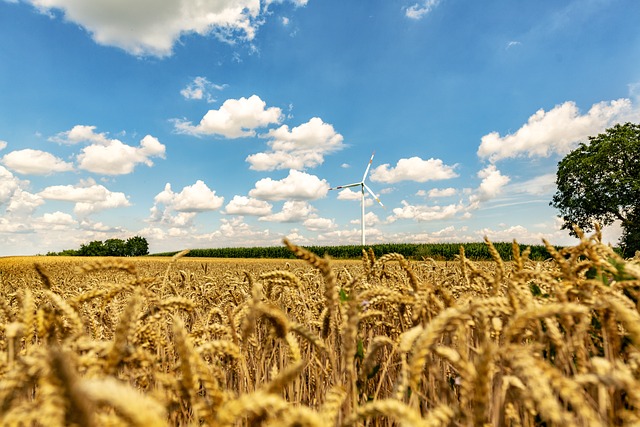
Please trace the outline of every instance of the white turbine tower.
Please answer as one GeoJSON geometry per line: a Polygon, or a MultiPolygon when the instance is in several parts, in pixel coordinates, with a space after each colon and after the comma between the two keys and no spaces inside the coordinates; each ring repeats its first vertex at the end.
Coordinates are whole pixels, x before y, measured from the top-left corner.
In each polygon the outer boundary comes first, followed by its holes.
{"type": "Polygon", "coordinates": [[[359,182],[330,188],[330,190],[336,190],[359,186],[360,186],[361,190],[361,207],[362,211],[361,218],[361,240],[362,246],[365,246],[365,188],[382,207],[384,206],[376,194],[365,184],[365,180],[367,176],[373,160],[376,151],[374,151],[367,166],[361,181],[359,182]]]}

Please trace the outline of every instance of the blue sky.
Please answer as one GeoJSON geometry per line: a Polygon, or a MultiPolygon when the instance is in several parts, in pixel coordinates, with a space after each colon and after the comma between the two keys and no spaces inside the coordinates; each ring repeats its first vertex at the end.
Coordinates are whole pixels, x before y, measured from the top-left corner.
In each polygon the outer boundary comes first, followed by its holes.
{"type": "MultiPolygon", "coordinates": [[[[640,4],[635,0],[526,1],[400,0],[345,1],[341,0],[162,0],[127,2],[104,0],[0,0],[0,255],[31,254],[75,248],[88,241],[145,236],[152,252],[202,247],[279,245],[284,236],[301,245],[359,244],[361,214],[359,189],[332,190],[328,188],[360,181],[372,152],[376,152],[366,183],[380,198],[385,208],[366,197],[366,242],[458,242],[490,240],[539,244],[544,237],[557,245],[573,243],[550,205],[558,160],[578,144],[619,122],[640,122],[640,4]]],[[[605,230],[605,237],[615,243],[620,229],[614,225],[605,230]]]]}

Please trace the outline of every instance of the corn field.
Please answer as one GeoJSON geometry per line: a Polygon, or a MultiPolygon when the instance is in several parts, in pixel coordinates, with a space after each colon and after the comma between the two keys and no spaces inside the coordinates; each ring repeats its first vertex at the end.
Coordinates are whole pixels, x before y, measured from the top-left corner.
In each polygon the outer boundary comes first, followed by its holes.
{"type": "Polygon", "coordinates": [[[409,426],[591,426],[640,424],[640,315],[638,309],[640,260],[624,260],[601,241],[599,233],[582,237],[579,245],[559,251],[544,242],[552,258],[535,262],[514,242],[512,260],[506,263],[488,240],[493,262],[472,262],[461,252],[456,262],[410,261],[395,252],[379,256],[365,250],[360,262],[334,261],[285,241],[298,260],[213,261],[184,257],[184,251],[168,259],[60,258],[40,257],[0,260],[0,424],[19,426],[409,426]]]}

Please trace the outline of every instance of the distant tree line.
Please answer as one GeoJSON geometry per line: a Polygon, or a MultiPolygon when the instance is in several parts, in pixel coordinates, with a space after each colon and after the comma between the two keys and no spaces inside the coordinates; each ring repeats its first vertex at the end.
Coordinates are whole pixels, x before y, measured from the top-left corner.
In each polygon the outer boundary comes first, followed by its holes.
{"type": "Polygon", "coordinates": [[[108,239],[104,242],[98,240],[90,242],[86,244],[82,244],[79,249],[69,249],[58,252],[50,252],[46,255],[53,256],[115,256],[120,257],[141,256],[150,254],[148,250],[149,246],[145,238],[139,236],[135,236],[126,240],[118,239],[108,239]]]}
{"type": "MultiPolygon", "coordinates": [[[[379,244],[367,246],[367,250],[371,249],[377,258],[388,253],[401,253],[405,258],[419,260],[423,258],[432,258],[436,260],[453,260],[460,252],[460,248],[464,247],[466,257],[473,260],[491,260],[491,255],[487,244],[479,243],[445,243],[423,244],[379,244]]],[[[244,247],[200,249],[191,249],[187,256],[192,257],[238,258],[262,258],[291,259],[295,257],[289,249],[283,246],[276,246],[272,247],[244,247]]],[[[362,257],[362,245],[347,245],[345,246],[304,246],[309,250],[318,255],[327,255],[335,259],[358,259],[362,257]]],[[[530,247],[530,259],[537,260],[547,259],[551,256],[544,245],[518,245],[521,252],[530,247]]],[[[513,248],[511,243],[499,242],[493,244],[503,260],[507,261],[512,259],[513,248]]],[[[156,256],[172,256],[178,251],[152,254],[156,256]]]]}

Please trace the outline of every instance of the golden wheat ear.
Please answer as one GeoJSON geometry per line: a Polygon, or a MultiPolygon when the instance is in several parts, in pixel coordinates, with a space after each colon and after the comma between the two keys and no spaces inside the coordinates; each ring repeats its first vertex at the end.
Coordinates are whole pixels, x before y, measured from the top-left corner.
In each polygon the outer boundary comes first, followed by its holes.
{"type": "Polygon", "coordinates": [[[164,427],[168,425],[166,418],[165,407],[154,399],[139,392],[128,385],[122,383],[111,377],[102,379],[88,379],[80,381],[78,387],[80,391],[92,401],[100,405],[105,405],[114,409],[127,425],[139,427],[164,427]]]}

